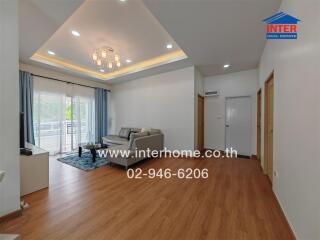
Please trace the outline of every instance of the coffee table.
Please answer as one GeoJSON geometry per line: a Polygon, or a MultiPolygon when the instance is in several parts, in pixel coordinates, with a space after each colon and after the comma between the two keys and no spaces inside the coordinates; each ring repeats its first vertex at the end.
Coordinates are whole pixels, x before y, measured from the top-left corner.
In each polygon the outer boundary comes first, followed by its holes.
{"type": "Polygon", "coordinates": [[[78,154],[80,158],[81,157],[83,152],[83,149],[89,150],[91,154],[92,158],[92,162],[95,162],[96,160],[96,156],[97,150],[105,149],[109,147],[108,145],[99,143],[92,144],[90,143],[87,143],[83,144],[79,144],[78,154]]]}

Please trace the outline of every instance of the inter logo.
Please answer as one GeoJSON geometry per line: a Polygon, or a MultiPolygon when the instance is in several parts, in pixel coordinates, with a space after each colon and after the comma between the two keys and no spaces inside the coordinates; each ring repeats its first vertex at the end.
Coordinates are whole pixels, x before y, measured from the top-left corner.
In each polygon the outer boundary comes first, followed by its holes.
{"type": "Polygon", "coordinates": [[[301,20],[298,19],[283,12],[280,12],[268,18],[263,20],[263,22],[267,24],[266,29],[266,39],[297,39],[298,37],[298,24],[301,20]]]}

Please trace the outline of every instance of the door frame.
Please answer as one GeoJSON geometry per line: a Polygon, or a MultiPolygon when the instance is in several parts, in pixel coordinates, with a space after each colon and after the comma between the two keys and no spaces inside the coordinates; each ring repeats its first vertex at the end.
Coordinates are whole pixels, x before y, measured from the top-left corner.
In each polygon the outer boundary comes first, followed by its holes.
{"type": "Polygon", "coordinates": [[[205,111],[204,104],[205,106],[205,98],[199,94],[198,93],[197,99],[198,103],[197,110],[197,141],[197,149],[200,151],[204,151],[204,127],[205,121],[204,117],[205,111]],[[199,106],[200,106],[199,102],[199,98],[201,98],[203,102],[203,106],[202,119],[202,142],[201,147],[199,141],[200,132],[199,125],[200,127],[199,118],[199,106]]]}
{"type": "MultiPolygon", "coordinates": [[[[268,169],[270,164],[269,162],[270,160],[268,155],[269,150],[268,125],[269,107],[267,97],[269,94],[268,85],[271,80],[273,80],[273,94],[274,92],[274,83],[275,81],[274,76],[274,72],[273,70],[267,79],[264,84],[264,132],[264,153],[263,151],[264,159],[264,172],[268,177],[272,185],[273,179],[273,168],[271,178],[268,174],[268,169]]],[[[272,167],[274,164],[273,157],[274,153],[273,146],[272,148],[272,167]]],[[[274,103],[273,105],[273,129],[274,127],[274,103]]],[[[274,101],[274,95],[273,97],[273,103],[274,101]]]]}
{"type": "Polygon", "coordinates": [[[260,88],[257,93],[257,123],[256,127],[257,131],[257,150],[256,148],[257,154],[257,158],[261,163],[261,155],[262,145],[261,147],[262,140],[261,128],[262,122],[262,89],[260,88]]]}
{"type": "MultiPolygon", "coordinates": [[[[238,98],[243,98],[247,97],[250,98],[251,106],[250,105],[251,112],[250,121],[252,126],[252,96],[250,95],[239,95],[241,96],[237,96],[225,97],[225,112],[224,121],[224,130],[225,139],[224,144],[225,148],[224,150],[228,149],[227,148],[227,116],[227,99],[238,98]]],[[[251,126],[250,133],[250,137],[251,135],[250,142],[250,154],[249,158],[252,154],[252,128],[251,126]]]]}

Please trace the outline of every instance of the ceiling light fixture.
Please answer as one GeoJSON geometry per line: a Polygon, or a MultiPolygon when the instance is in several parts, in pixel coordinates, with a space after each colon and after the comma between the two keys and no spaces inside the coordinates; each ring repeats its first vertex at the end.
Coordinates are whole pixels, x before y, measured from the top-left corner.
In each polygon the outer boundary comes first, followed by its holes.
{"type": "Polygon", "coordinates": [[[173,47],[173,45],[171,44],[167,44],[166,47],[168,49],[172,49],[173,47]]]}
{"type": "Polygon", "coordinates": [[[74,30],[71,31],[72,35],[73,35],[77,37],[80,37],[80,33],[78,31],[74,30]]]}
{"type": "Polygon", "coordinates": [[[131,63],[133,61],[129,59],[126,60],[127,63],[131,63]]]}
{"type": "Polygon", "coordinates": [[[119,54],[116,54],[113,48],[105,46],[104,47],[96,49],[92,55],[92,59],[94,63],[100,67],[102,67],[110,69],[110,70],[117,66],[117,68],[121,67],[121,62],[119,54]]]}
{"type": "Polygon", "coordinates": [[[227,68],[231,67],[230,66],[230,64],[226,64],[222,67],[227,68]]]}
{"type": "Polygon", "coordinates": [[[126,2],[126,0],[120,0],[120,2],[126,2]]]}
{"type": "Polygon", "coordinates": [[[55,55],[55,52],[54,52],[50,50],[48,50],[48,54],[51,55],[55,55]]]}

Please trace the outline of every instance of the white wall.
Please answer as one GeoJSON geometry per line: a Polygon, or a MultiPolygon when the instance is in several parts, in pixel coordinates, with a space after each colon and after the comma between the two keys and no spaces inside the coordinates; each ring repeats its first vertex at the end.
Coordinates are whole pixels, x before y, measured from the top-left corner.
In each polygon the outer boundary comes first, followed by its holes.
{"type": "Polygon", "coordinates": [[[146,127],[159,128],[164,132],[165,138],[165,146],[169,149],[194,149],[194,66],[182,69],[143,78],[116,85],[112,89],[110,102],[111,108],[111,126],[110,133],[117,133],[122,126],[135,127],[146,127]]]}
{"type": "Polygon", "coordinates": [[[18,88],[18,35],[18,9],[17,0],[0,0],[0,74],[0,147],[0,170],[7,171],[4,180],[0,184],[0,216],[6,215],[19,209],[20,201],[20,181],[19,158],[19,114],[18,97],[19,93],[18,88]]]}
{"type": "Polygon", "coordinates": [[[256,154],[256,96],[258,89],[258,70],[252,70],[228,74],[204,78],[204,88],[205,92],[209,91],[220,90],[220,97],[205,97],[205,148],[220,150],[225,150],[225,97],[247,96],[251,96],[252,102],[252,154],[256,154]]]}
{"type": "MultiPolygon", "coordinates": [[[[302,20],[299,26],[299,41],[269,41],[266,46],[260,64],[260,72],[259,76],[260,86],[264,87],[264,82],[273,70],[275,71],[274,94],[274,171],[278,172],[278,177],[274,177],[273,188],[276,195],[297,238],[303,240],[320,240],[320,189],[319,185],[320,179],[320,162],[319,158],[320,150],[320,118],[319,113],[320,107],[320,87],[319,83],[320,69],[319,59],[320,53],[320,33],[319,29],[320,23],[320,2],[315,0],[283,0],[280,10],[288,13],[302,20]]],[[[262,137],[263,135],[263,124],[262,126],[262,137]]]]}

